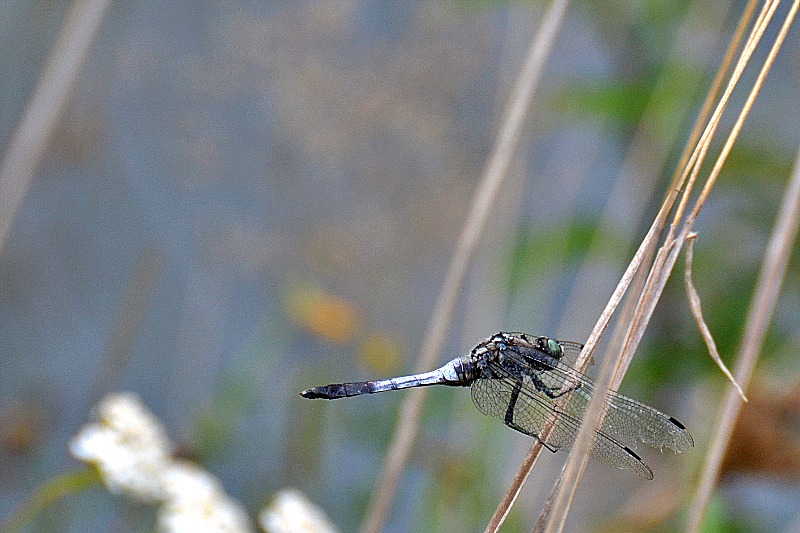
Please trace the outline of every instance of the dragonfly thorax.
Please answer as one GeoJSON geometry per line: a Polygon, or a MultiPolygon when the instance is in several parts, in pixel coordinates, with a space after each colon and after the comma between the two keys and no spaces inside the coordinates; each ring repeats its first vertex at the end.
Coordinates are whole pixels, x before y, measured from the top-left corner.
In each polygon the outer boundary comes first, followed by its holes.
{"type": "Polygon", "coordinates": [[[550,370],[557,366],[563,354],[562,348],[556,340],[544,337],[512,332],[499,332],[475,347],[470,354],[470,358],[476,369],[479,377],[495,378],[492,365],[498,365],[515,375],[523,370],[519,366],[524,365],[538,371],[545,371],[550,370]]]}

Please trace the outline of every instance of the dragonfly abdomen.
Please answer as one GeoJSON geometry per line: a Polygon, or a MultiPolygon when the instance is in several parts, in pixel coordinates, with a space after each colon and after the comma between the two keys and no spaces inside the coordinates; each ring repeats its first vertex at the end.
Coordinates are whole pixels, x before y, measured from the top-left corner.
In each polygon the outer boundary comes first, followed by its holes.
{"type": "Polygon", "coordinates": [[[363,394],[369,394],[383,391],[388,389],[384,387],[375,386],[391,380],[385,380],[374,382],[363,382],[332,384],[305,390],[301,394],[303,397],[311,399],[334,399],[355,396],[363,394]]]}
{"type": "Polygon", "coordinates": [[[404,377],[381,380],[360,382],[333,384],[328,385],[305,390],[301,392],[301,396],[311,399],[335,399],[356,396],[364,394],[370,394],[416,386],[420,386],[428,383],[421,383],[416,379],[412,379],[404,377]]]}
{"type": "Polygon", "coordinates": [[[332,384],[305,390],[300,395],[310,399],[334,399],[408,388],[441,384],[453,386],[467,386],[473,381],[472,371],[467,368],[463,359],[457,358],[452,360],[442,367],[434,371],[412,375],[380,380],[348,383],[332,384]]]}

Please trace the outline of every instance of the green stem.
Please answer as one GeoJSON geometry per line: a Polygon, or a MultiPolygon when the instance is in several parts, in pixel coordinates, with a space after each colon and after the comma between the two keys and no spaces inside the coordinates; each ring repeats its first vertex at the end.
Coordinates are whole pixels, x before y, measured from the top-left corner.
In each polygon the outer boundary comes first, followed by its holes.
{"type": "Polygon", "coordinates": [[[0,524],[0,533],[18,533],[40,513],[54,502],[68,495],[80,492],[101,483],[96,468],[88,467],[84,469],[59,475],[45,482],[35,489],[26,502],[0,524]]]}

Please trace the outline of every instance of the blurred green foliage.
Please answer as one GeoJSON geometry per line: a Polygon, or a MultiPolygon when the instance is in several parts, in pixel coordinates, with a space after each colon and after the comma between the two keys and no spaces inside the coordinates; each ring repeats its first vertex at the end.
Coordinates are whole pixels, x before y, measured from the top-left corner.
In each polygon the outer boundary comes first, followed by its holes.
{"type": "Polygon", "coordinates": [[[560,90],[550,100],[550,106],[558,113],[575,118],[599,118],[616,120],[624,125],[630,126],[638,123],[650,97],[652,87],[647,80],[637,80],[627,83],[612,81],[607,82],[599,81],[589,83],[585,81],[576,81],[560,90]]]}
{"type": "Polygon", "coordinates": [[[701,533],[747,533],[753,530],[749,525],[745,524],[738,520],[731,518],[730,513],[725,509],[725,505],[718,496],[714,496],[710,501],[705,518],[700,529],[701,533]]]}
{"type": "Polygon", "coordinates": [[[512,302],[521,287],[544,278],[555,269],[568,265],[574,265],[584,257],[594,238],[601,239],[607,245],[600,249],[598,260],[610,260],[613,250],[626,249],[626,243],[613,233],[598,234],[597,224],[596,220],[577,217],[564,223],[548,225],[525,226],[518,231],[507,265],[508,292],[512,302]]]}
{"type": "Polygon", "coordinates": [[[224,378],[219,386],[215,391],[211,402],[202,410],[195,415],[194,432],[190,453],[196,454],[202,463],[221,458],[228,458],[230,445],[237,437],[237,426],[244,417],[260,408],[256,400],[258,396],[253,387],[252,379],[245,376],[235,376],[229,375],[224,378]]]}

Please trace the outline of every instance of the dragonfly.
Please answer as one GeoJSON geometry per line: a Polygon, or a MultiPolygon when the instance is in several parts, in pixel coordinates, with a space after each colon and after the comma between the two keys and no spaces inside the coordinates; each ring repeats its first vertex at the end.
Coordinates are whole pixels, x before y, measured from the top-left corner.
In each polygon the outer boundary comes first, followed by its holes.
{"type": "MultiPolygon", "coordinates": [[[[455,358],[440,368],[429,372],[381,380],[332,384],[302,391],[301,396],[310,399],[335,399],[415,387],[438,385],[470,387],[473,402],[482,413],[501,420],[510,428],[535,438],[551,451],[569,451],[574,443],[589,401],[595,393],[594,382],[575,368],[575,363],[583,348],[583,344],[516,332],[499,332],[474,347],[468,355],[455,358]]],[[[603,397],[603,420],[593,433],[589,454],[591,458],[610,466],[634,472],[644,479],[653,479],[653,472],[634,450],[640,442],[661,450],[667,448],[680,453],[694,445],[692,437],[683,424],[674,418],[638,401],[610,389],[603,397]]]]}

